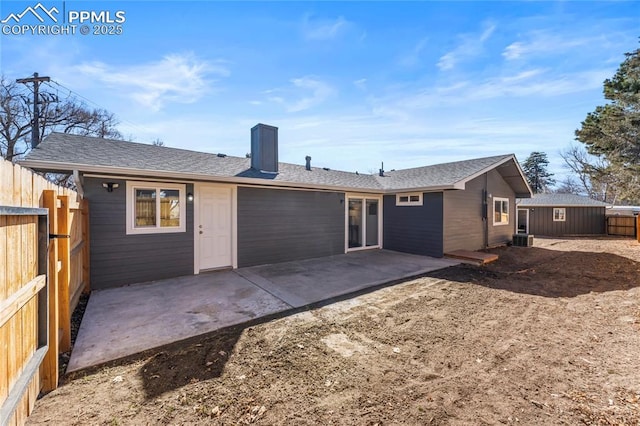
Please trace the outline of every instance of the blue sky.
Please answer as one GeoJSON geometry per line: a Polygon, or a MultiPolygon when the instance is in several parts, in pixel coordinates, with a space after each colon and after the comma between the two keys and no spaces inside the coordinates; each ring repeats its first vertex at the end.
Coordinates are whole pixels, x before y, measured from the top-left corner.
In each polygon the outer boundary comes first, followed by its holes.
{"type": "MultiPolygon", "coordinates": [[[[36,71],[118,115],[121,133],[140,143],[160,139],[168,146],[242,156],[249,150],[249,128],[260,122],[280,127],[280,161],[304,164],[305,154],[313,157],[313,165],[362,172],[375,171],[383,160],[387,170],[514,152],[522,162],[532,150],[546,151],[559,178],[565,172],[558,152],[569,145],[586,114],[603,102],[602,81],[612,76],[627,52],[637,49],[640,33],[640,2],[293,2],[113,1],[107,2],[41,1],[49,9],[125,12],[121,35],[0,35],[1,72],[9,79],[26,77],[36,71]]],[[[39,2],[1,1],[0,20],[39,2]]]]}

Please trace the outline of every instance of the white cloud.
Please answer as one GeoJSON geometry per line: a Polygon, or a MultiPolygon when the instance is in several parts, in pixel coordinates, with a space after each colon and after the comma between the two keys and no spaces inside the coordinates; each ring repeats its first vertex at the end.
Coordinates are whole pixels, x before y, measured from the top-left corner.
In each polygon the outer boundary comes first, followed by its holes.
{"type": "Polygon", "coordinates": [[[331,85],[312,76],[306,76],[290,80],[292,86],[280,89],[271,89],[264,92],[269,95],[268,100],[284,105],[287,112],[297,112],[309,109],[322,103],[329,98],[335,95],[336,91],[331,85]]]}
{"type": "Polygon", "coordinates": [[[308,15],[304,17],[302,27],[303,35],[306,39],[313,40],[330,40],[335,38],[345,32],[350,23],[344,17],[340,16],[334,19],[313,19],[308,15]]]}
{"type": "Polygon", "coordinates": [[[501,97],[524,97],[529,96],[550,97],[594,90],[602,86],[602,81],[610,74],[610,70],[597,70],[580,72],[569,74],[550,75],[543,70],[530,70],[511,76],[502,77],[488,80],[474,88],[468,95],[476,99],[485,99],[501,97]]]}
{"type": "Polygon", "coordinates": [[[462,34],[458,36],[460,40],[459,44],[452,50],[441,56],[440,60],[438,61],[437,66],[443,71],[447,71],[453,69],[459,62],[476,56],[482,53],[484,43],[489,39],[496,29],[496,25],[491,23],[484,23],[484,30],[479,34],[462,34]]]}
{"type": "Polygon", "coordinates": [[[562,73],[554,74],[551,69],[536,68],[496,77],[492,77],[477,81],[463,80],[449,85],[420,88],[412,87],[404,88],[383,98],[373,100],[376,106],[383,105],[387,108],[391,108],[395,105],[402,110],[423,110],[442,106],[463,108],[475,105],[481,109],[476,103],[490,100],[507,101],[519,98],[541,99],[572,94],[584,93],[600,89],[602,85],[602,81],[610,75],[611,71],[607,69],[590,70],[572,73],[562,73]]]}
{"type": "Polygon", "coordinates": [[[398,62],[400,66],[405,67],[412,67],[418,64],[420,60],[420,56],[428,44],[428,38],[423,38],[417,42],[411,51],[401,56],[398,62]]]}
{"type": "Polygon", "coordinates": [[[507,60],[514,60],[520,58],[524,54],[527,49],[524,43],[520,42],[514,42],[505,48],[502,54],[507,60]]]}
{"type": "Polygon", "coordinates": [[[591,46],[595,43],[600,44],[605,40],[601,37],[581,37],[562,35],[557,33],[550,33],[546,31],[534,31],[527,35],[527,41],[516,41],[507,46],[501,54],[508,61],[527,59],[531,56],[539,55],[549,57],[547,56],[563,53],[578,48],[583,48],[591,46]]]}
{"type": "Polygon", "coordinates": [[[361,78],[363,79],[360,79],[353,81],[354,86],[360,90],[361,90],[365,91],[367,88],[367,84],[366,86],[367,80],[366,78],[361,78]]]}
{"type": "Polygon", "coordinates": [[[161,60],[151,63],[121,67],[100,62],[84,63],[75,67],[78,72],[99,81],[129,97],[141,105],[157,112],[167,103],[192,103],[197,101],[213,89],[212,84],[216,81],[209,78],[213,76],[220,77],[227,77],[230,73],[226,67],[220,63],[212,63],[201,60],[191,54],[182,55],[178,54],[164,56],[161,60]]]}

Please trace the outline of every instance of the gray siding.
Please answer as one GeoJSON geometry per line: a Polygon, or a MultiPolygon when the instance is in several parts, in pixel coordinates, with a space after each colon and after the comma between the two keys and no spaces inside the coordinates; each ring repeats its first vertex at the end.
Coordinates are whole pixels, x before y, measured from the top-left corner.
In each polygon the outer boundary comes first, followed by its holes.
{"type": "Polygon", "coordinates": [[[553,222],[553,207],[531,207],[529,210],[529,233],[535,235],[555,236],[568,235],[601,235],[606,233],[605,207],[566,207],[566,221],[562,222],[553,222]]]}
{"type": "Polygon", "coordinates": [[[487,173],[488,181],[487,193],[491,196],[488,206],[489,212],[488,224],[489,234],[488,242],[489,246],[496,246],[503,245],[511,241],[514,233],[516,232],[516,210],[515,193],[512,189],[502,177],[497,170],[494,169],[487,173]],[[494,211],[493,200],[494,197],[509,198],[509,221],[508,225],[493,225],[493,215],[494,211]]]}
{"type": "Polygon", "coordinates": [[[444,192],[444,218],[443,222],[444,234],[444,251],[445,253],[460,249],[473,250],[484,248],[484,235],[485,223],[483,219],[483,203],[484,175],[467,183],[465,191],[455,190],[444,192]]]}
{"type": "MultiPolygon", "coordinates": [[[[187,215],[186,232],[142,235],[126,235],[126,184],[125,180],[85,178],[84,183],[84,190],[90,206],[90,243],[91,285],[92,289],[103,289],[136,283],[185,275],[193,274],[194,249],[193,236],[193,203],[187,202],[186,209],[187,215]],[[118,183],[119,187],[109,194],[101,185],[106,181],[118,183]]],[[[187,185],[187,192],[193,192],[193,185],[187,185]]]]}
{"type": "Polygon", "coordinates": [[[238,266],[242,267],[341,254],[345,252],[345,193],[286,190],[238,187],[238,266]]]}
{"type": "Polygon", "coordinates": [[[438,257],[443,257],[443,193],[423,193],[423,206],[396,206],[396,195],[385,195],[383,202],[384,209],[383,214],[383,245],[385,249],[408,253],[438,257]]]}
{"type": "Polygon", "coordinates": [[[467,250],[478,250],[490,246],[496,246],[508,243],[512,238],[515,228],[516,218],[515,193],[502,177],[497,170],[492,170],[466,183],[466,190],[453,190],[444,192],[444,253],[462,249],[467,250]],[[493,225],[493,201],[496,197],[509,199],[509,225],[493,225]],[[486,190],[487,197],[487,212],[485,221],[483,198],[486,190]]]}

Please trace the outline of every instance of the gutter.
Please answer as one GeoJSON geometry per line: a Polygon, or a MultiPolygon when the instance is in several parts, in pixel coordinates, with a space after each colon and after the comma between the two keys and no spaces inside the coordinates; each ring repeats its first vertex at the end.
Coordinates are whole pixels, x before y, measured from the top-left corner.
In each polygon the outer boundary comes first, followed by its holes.
{"type": "Polygon", "coordinates": [[[23,160],[19,162],[22,166],[40,170],[55,171],[73,171],[74,177],[80,174],[80,167],[83,174],[94,173],[99,173],[117,176],[148,177],[156,177],[192,181],[218,182],[278,187],[330,190],[344,192],[352,192],[378,194],[393,194],[409,192],[437,192],[447,190],[465,189],[465,182],[458,182],[454,184],[425,187],[418,187],[397,189],[365,188],[305,183],[281,181],[276,181],[265,179],[228,176],[216,176],[194,173],[184,173],[153,170],[144,170],[113,166],[89,166],[71,163],[53,163],[35,160],[23,160]]]}

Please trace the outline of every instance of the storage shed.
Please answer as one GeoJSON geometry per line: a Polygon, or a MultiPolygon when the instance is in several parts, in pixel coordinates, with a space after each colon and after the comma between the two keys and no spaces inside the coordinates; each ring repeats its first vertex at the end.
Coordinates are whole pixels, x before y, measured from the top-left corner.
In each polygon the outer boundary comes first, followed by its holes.
{"type": "Polygon", "coordinates": [[[606,223],[605,210],[608,204],[587,197],[573,194],[547,193],[543,194],[536,194],[531,198],[517,199],[517,232],[536,235],[553,236],[602,235],[606,234],[606,223]]]}

